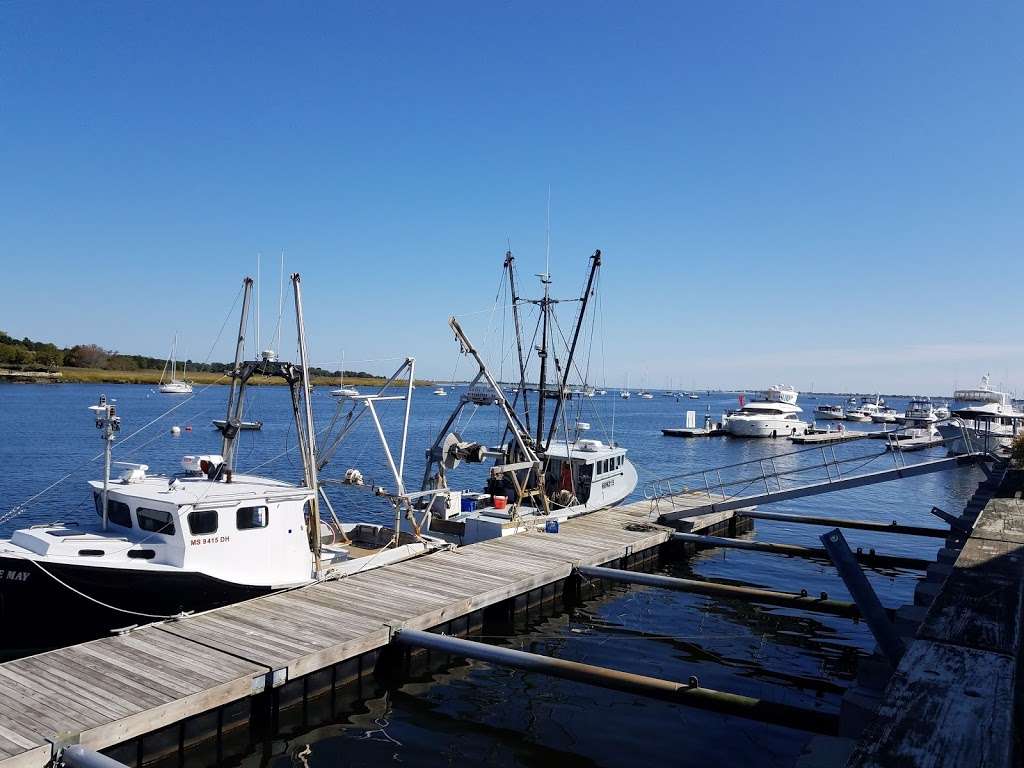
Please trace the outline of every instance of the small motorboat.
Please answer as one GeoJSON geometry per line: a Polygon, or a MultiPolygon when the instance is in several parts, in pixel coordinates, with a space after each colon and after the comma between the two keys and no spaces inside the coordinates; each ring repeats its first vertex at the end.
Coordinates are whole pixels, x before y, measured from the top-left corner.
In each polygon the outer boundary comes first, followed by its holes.
{"type": "MultiPolygon", "coordinates": [[[[257,431],[262,429],[263,422],[259,420],[254,421],[241,421],[238,426],[239,430],[257,431]]],[[[223,419],[216,419],[211,422],[216,429],[222,432],[227,424],[227,421],[223,419]]]]}
{"type": "Polygon", "coordinates": [[[438,396],[447,396],[448,394],[446,390],[442,387],[438,387],[433,391],[433,395],[438,396]]]}

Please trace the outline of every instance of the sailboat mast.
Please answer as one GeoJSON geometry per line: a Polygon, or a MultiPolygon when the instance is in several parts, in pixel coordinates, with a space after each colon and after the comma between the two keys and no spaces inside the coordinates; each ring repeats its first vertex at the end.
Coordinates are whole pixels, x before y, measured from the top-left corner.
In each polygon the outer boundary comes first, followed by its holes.
{"type": "Polygon", "coordinates": [[[504,265],[508,274],[516,339],[520,375],[519,394],[523,403],[525,423],[526,430],[529,434],[530,428],[529,402],[526,392],[526,372],[521,333],[521,327],[518,306],[519,299],[516,289],[514,271],[514,258],[511,251],[507,251],[504,265]]]}
{"type": "Polygon", "coordinates": [[[581,304],[568,355],[559,389],[553,416],[545,445],[545,451],[549,447],[555,431],[565,395],[565,393],[585,315],[597,273],[601,265],[601,251],[596,249],[591,258],[591,265],[585,289],[581,300],[581,304]]]}

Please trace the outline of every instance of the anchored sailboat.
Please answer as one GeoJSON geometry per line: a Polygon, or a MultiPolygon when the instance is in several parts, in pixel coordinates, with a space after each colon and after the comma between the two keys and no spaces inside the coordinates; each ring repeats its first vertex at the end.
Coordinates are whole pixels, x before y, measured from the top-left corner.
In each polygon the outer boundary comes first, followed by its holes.
{"type": "Polygon", "coordinates": [[[184,379],[187,362],[183,364],[182,379],[177,379],[176,361],[177,333],[173,338],[171,350],[169,357],[164,367],[158,387],[160,393],[164,394],[181,395],[192,394],[193,390],[191,383],[184,379]],[[170,366],[170,378],[165,382],[165,377],[168,371],[168,366],[170,366]]]}

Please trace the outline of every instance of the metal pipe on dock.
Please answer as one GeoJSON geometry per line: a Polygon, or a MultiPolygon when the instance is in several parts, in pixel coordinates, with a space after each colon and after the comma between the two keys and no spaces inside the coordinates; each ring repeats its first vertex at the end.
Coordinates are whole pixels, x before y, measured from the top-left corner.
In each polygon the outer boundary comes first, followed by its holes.
{"type": "Polygon", "coordinates": [[[57,764],[63,768],[128,768],[124,764],[107,756],[76,744],[66,747],[60,754],[57,764]]]}
{"type": "Polygon", "coordinates": [[[761,721],[789,726],[812,732],[830,735],[837,734],[838,718],[835,714],[778,703],[701,687],[695,677],[685,684],[611,669],[418,630],[401,628],[391,638],[398,644],[431,650],[499,665],[537,672],[569,680],[761,721]]]}
{"type": "Polygon", "coordinates": [[[894,521],[888,524],[870,521],[845,519],[796,514],[766,512],[758,510],[740,512],[743,516],[756,519],[817,525],[832,526],[842,528],[868,530],[872,531],[939,538],[948,538],[951,534],[950,530],[928,527],[904,525],[898,524],[894,521]]]}
{"type": "MultiPolygon", "coordinates": [[[[825,548],[803,546],[688,533],[677,532],[672,535],[673,540],[709,548],[718,547],[771,553],[797,557],[831,559],[828,552],[825,548]]],[[[853,554],[858,561],[868,565],[924,569],[933,564],[932,560],[875,553],[873,550],[869,552],[858,551],[853,554]]]]}
{"type": "Polygon", "coordinates": [[[824,593],[816,597],[808,594],[783,592],[753,587],[723,584],[712,582],[679,578],[596,566],[577,566],[577,572],[585,576],[632,584],[636,584],[718,597],[739,598],[751,601],[826,613],[854,618],[860,618],[860,612],[854,603],[831,599],[824,593]]]}

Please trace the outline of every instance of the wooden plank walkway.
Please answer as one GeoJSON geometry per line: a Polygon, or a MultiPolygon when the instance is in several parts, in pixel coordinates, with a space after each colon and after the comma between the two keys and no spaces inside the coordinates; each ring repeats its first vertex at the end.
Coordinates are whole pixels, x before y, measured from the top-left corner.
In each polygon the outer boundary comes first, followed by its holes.
{"type": "MultiPolygon", "coordinates": [[[[102,749],[250,695],[270,684],[278,685],[389,644],[391,624],[424,630],[570,576],[576,564],[599,565],[667,542],[674,529],[651,524],[652,503],[642,501],[567,521],[558,534],[528,533],[436,553],[341,579],[259,598],[176,621],[150,625],[130,633],[0,664],[0,768],[27,768],[47,765],[52,751],[46,739],[75,737],[91,749],[102,749]]],[[[729,519],[733,513],[720,513],[686,521],[692,530],[702,530],[729,519]]]]}
{"type": "Polygon", "coordinates": [[[950,574],[933,603],[885,691],[877,716],[861,737],[848,765],[854,768],[882,768],[886,766],[927,766],[937,768],[972,765],[996,768],[1014,766],[1016,676],[1022,647],[1021,624],[1024,607],[1024,502],[1020,497],[1024,473],[1012,470],[995,497],[985,505],[950,574]]]}

